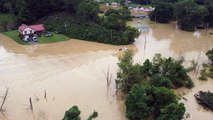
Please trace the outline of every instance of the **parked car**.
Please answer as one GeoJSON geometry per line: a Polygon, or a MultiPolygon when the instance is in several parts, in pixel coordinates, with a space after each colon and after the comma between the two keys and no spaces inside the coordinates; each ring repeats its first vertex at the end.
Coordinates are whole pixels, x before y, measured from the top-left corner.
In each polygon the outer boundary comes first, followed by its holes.
{"type": "Polygon", "coordinates": [[[21,39],[25,42],[28,42],[28,37],[24,37],[21,39]]]}
{"type": "Polygon", "coordinates": [[[29,42],[34,40],[33,39],[32,37],[28,37],[27,39],[29,42]]]}
{"type": "Polygon", "coordinates": [[[49,37],[53,35],[51,32],[46,32],[45,35],[47,37],[49,37]]]}
{"type": "Polygon", "coordinates": [[[32,37],[33,41],[36,42],[37,42],[37,37],[33,36],[35,37],[32,37]]]}

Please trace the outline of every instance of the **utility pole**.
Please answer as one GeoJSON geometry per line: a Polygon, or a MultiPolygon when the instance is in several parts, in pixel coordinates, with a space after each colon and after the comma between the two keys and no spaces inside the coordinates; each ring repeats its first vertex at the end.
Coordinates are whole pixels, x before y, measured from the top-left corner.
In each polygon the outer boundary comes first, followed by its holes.
{"type": "Polygon", "coordinates": [[[111,42],[112,40],[112,28],[111,30],[111,42]]]}

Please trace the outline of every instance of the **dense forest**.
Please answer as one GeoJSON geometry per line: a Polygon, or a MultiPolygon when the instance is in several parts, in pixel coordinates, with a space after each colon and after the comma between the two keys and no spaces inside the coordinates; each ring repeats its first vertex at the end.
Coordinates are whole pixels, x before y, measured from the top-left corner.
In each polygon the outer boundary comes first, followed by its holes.
{"type": "Polygon", "coordinates": [[[82,39],[110,44],[130,44],[134,42],[134,38],[139,36],[138,30],[132,27],[127,27],[126,22],[131,19],[131,14],[127,7],[123,7],[117,10],[111,9],[102,15],[98,3],[92,0],[88,1],[89,0],[41,0],[43,1],[37,0],[0,0],[1,5],[0,12],[4,13],[8,13],[14,15],[16,19],[17,26],[23,23],[27,24],[40,23],[44,23],[47,30],[54,32],[60,33],[72,38],[82,39]]]}

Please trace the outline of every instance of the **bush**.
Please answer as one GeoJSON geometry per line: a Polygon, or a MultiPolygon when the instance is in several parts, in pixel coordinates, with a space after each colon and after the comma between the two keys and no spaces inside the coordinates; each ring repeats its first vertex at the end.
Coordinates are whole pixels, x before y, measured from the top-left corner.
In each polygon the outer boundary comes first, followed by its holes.
{"type": "Polygon", "coordinates": [[[207,56],[212,63],[213,63],[213,48],[211,49],[206,52],[206,54],[207,56]]]}
{"type": "Polygon", "coordinates": [[[79,116],[81,112],[78,108],[77,106],[73,106],[73,107],[69,109],[69,110],[65,112],[64,118],[61,120],[80,120],[80,116],[79,116]]]}

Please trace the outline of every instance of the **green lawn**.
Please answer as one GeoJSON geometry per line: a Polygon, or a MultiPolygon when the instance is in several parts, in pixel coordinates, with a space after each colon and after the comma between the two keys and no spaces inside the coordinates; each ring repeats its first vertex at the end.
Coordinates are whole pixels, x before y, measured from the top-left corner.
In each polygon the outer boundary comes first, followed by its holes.
{"type": "Polygon", "coordinates": [[[14,31],[4,32],[1,34],[5,34],[3,35],[7,36],[16,41],[17,43],[25,45],[25,44],[29,44],[20,39],[19,34],[17,30],[12,30],[14,31]]]}
{"type": "Polygon", "coordinates": [[[43,35],[40,37],[38,37],[38,42],[41,43],[49,43],[63,41],[69,40],[70,38],[64,35],[60,34],[52,34],[54,35],[50,37],[46,37],[43,35]]]}
{"type": "MultiPolygon", "coordinates": [[[[56,42],[69,40],[70,38],[64,35],[60,34],[52,34],[54,35],[50,37],[46,37],[43,35],[40,37],[38,37],[38,43],[51,43],[56,42]]],[[[27,45],[28,43],[23,41],[23,39],[22,41],[18,35],[19,35],[19,34],[17,30],[12,30],[14,31],[5,32],[1,33],[9,37],[14,40],[18,43],[23,45],[27,45]]]]}

